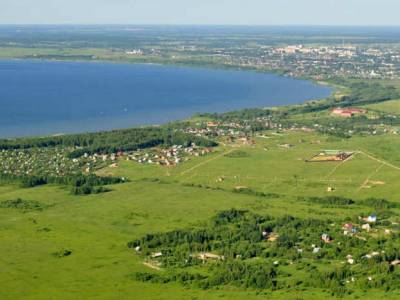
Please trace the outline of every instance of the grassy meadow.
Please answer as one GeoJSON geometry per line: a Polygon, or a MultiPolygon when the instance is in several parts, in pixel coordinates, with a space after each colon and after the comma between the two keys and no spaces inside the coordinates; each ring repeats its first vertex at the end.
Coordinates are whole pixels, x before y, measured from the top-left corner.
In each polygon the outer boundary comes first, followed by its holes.
{"type": "Polygon", "coordinates": [[[400,114],[400,100],[389,100],[391,101],[386,101],[382,103],[373,104],[366,106],[369,109],[375,110],[388,113],[396,114],[400,114]]]}
{"type": "MultiPolygon", "coordinates": [[[[98,173],[126,177],[130,179],[128,183],[112,186],[112,191],[97,195],[73,196],[67,188],[54,185],[46,185],[25,190],[13,185],[0,184],[0,201],[19,198],[39,201],[42,206],[42,210],[24,210],[0,207],[0,299],[9,299],[229,299],[327,299],[329,291],[310,289],[287,293],[282,290],[275,292],[246,290],[230,287],[205,291],[198,288],[190,288],[177,284],[153,284],[137,282],[132,277],[133,272],[142,271],[164,272],[150,269],[132,250],[127,249],[127,242],[149,233],[162,232],[204,222],[217,212],[225,209],[240,208],[276,216],[287,214],[300,217],[329,218],[341,220],[346,216],[353,216],[363,210],[357,205],[347,208],[331,208],[299,201],[298,196],[313,196],[336,195],[349,197],[357,201],[370,197],[384,197],[394,202],[399,201],[400,193],[398,180],[400,173],[399,136],[357,137],[345,140],[299,131],[287,131],[278,135],[268,132],[255,138],[255,145],[227,145],[219,147],[210,155],[196,158],[172,168],[140,164],[130,161],[120,160],[117,167],[101,169],[98,173]],[[304,161],[324,149],[337,149],[355,152],[354,157],[344,162],[308,163],[304,161]],[[237,193],[233,190],[239,186],[260,192],[277,194],[269,197],[237,193]],[[58,255],[65,250],[73,251],[69,256],[58,255]],[[331,192],[326,191],[328,187],[334,188],[331,192]]],[[[399,294],[386,294],[378,290],[366,293],[360,290],[348,297],[355,299],[400,298],[399,294]]]]}

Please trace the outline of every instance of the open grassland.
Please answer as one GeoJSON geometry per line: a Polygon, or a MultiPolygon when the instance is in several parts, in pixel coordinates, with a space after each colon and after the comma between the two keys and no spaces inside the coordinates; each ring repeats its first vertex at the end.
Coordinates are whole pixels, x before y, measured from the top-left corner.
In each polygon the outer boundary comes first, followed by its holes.
{"type": "MultiPolygon", "coordinates": [[[[150,269],[132,250],[127,249],[127,242],[149,233],[163,232],[205,222],[218,211],[231,208],[246,209],[262,214],[281,216],[288,213],[298,217],[328,218],[340,220],[356,215],[365,209],[359,206],[357,202],[368,197],[384,197],[394,202],[400,202],[399,180],[400,176],[400,138],[396,136],[358,137],[343,140],[311,133],[288,131],[278,135],[266,132],[255,139],[255,145],[227,145],[218,147],[214,153],[203,157],[198,157],[172,168],[140,164],[130,161],[119,160],[117,167],[103,169],[98,173],[130,178],[130,183],[112,186],[113,191],[99,195],[73,196],[67,188],[53,185],[24,189],[11,185],[0,185],[0,201],[21,198],[26,200],[39,201],[43,208],[39,210],[24,210],[0,207],[0,299],[70,299],[74,298],[83,299],[264,299],[327,299],[330,293],[315,289],[293,291],[261,292],[230,287],[205,291],[197,288],[187,288],[177,284],[148,284],[132,280],[132,273],[139,271],[164,272],[150,269]],[[337,195],[353,198],[356,202],[353,206],[335,208],[299,201],[298,196],[322,196],[337,195]],[[304,162],[321,150],[334,149],[356,152],[353,157],[343,162],[310,163],[304,162]],[[235,187],[239,186],[270,195],[266,197],[254,194],[245,194],[234,192],[235,187]],[[59,255],[66,250],[73,252],[69,255],[59,255]],[[332,186],[332,193],[326,190],[332,186]]],[[[360,290],[348,298],[379,299],[399,299],[400,295],[394,292],[387,294],[378,290],[366,293],[360,290]]],[[[301,278],[301,271],[294,272],[301,278]]]]}
{"type": "MultiPolygon", "coordinates": [[[[384,101],[384,102],[367,105],[365,107],[372,110],[385,113],[399,115],[400,113],[400,99],[394,99],[396,100],[384,101]]],[[[390,80],[392,81],[384,82],[386,81],[381,81],[382,84],[390,85],[395,86],[399,91],[400,87],[400,80],[390,80]]]]}
{"type": "Polygon", "coordinates": [[[206,157],[194,159],[175,168],[164,168],[156,166],[145,166],[125,161],[121,161],[118,168],[102,169],[101,174],[124,176],[134,179],[157,178],[167,182],[176,182],[187,185],[200,185],[204,187],[219,188],[230,192],[236,187],[243,186],[265,193],[274,193],[289,197],[298,196],[320,196],[333,194],[326,189],[330,187],[334,188],[333,195],[348,196],[359,198],[370,196],[375,197],[400,197],[400,192],[397,188],[396,176],[400,175],[400,158],[395,148],[400,146],[400,138],[396,136],[386,136],[362,138],[358,137],[343,140],[309,133],[289,131],[279,135],[267,134],[256,138],[255,146],[219,147],[216,152],[206,157]],[[307,163],[306,160],[323,150],[331,149],[355,152],[353,156],[344,162],[321,162],[307,163]],[[229,155],[236,152],[242,155],[229,155]],[[367,180],[370,184],[363,186],[367,180]],[[287,149],[284,145],[291,145],[287,149]]]}
{"type": "Polygon", "coordinates": [[[381,111],[387,113],[396,114],[400,114],[400,100],[390,100],[392,101],[388,101],[381,103],[373,104],[366,106],[368,108],[374,110],[381,111]]]}

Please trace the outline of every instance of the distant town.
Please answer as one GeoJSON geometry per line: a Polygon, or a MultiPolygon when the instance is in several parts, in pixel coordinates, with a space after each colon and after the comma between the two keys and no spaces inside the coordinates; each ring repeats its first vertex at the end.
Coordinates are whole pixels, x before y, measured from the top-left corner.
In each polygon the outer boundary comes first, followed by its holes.
{"type": "Polygon", "coordinates": [[[154,26],[144,27],[133,26],[97,26],[71,31],[73,34],[66,35],[61,43],[51,32],[65,33],[62,28],[53,28],[52,31],[24,28],[0,28],[0,58],[24,58],[66,60],[99,60],[156,63],[246,69],[273,72],[289,76],[321,80],[338,79],[400,79],[400,40],[396,32],[388,32],[378,29],[361,35],[356,32],[345,32],[331,36],[329,29],[323,29],[317,37],[306,30],[301,37],[295,32],[286,32],[279,29],[266,29],[262,31],[256,28],[220,28],[214,32],[206,28],[198,28],[195,32],[188,27],[168,28],[154,26]],[[102,36],[101,32],[110,32],[111,36],[102,36]],[[87,37],[84,41],[82,35],[87,37]]]}
{"type": "MultiPolygon", "coordinates": [[[[300,45],[274,46],[263,46],[243,48],[228,49],[222,48],[203,48],[195,45],[178,47],[175,51],[184,56],[199,52],[203,52],[205,56],[212,60],[217,59],[225,65],[246,68],[250,68],[280,72],[286,75],[296,77],[310,77],[317,80],[323,80],[340,77],[362,79],[396,79],[400,77],[400,47],[396,46],[367,46],[345,45],[332,46],[318,45],[312,46],[298,44],[300,45]]],[[[132,56],[162,56],[169,54],[153,49],[146,50],[138,49],[125,50],[125,55],[132,56]]],[[[179,55],[171,55],[171,59],[179,59],[179,55]]]]}

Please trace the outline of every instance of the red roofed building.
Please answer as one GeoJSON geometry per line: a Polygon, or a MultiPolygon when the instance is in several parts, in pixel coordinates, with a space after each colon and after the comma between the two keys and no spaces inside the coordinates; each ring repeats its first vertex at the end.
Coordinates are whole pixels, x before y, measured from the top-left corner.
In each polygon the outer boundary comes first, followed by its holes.
{"type": "Polygon", "coordinates": [[[333,109],[332,114],[337,115],[344,117],[351,117],[358,114],[365,114],[367,111],[365,109],[353,108],[339,108],[341,107],[333,109]]]}

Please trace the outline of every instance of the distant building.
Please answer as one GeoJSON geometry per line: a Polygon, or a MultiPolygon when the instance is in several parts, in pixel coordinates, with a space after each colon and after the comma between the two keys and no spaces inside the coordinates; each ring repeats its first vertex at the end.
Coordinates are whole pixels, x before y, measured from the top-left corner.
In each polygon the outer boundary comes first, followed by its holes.
{"type": "Polygon", "coordinates": [[[332,110],[332,114],[335,115],[337,115],[343,117],[350,117],[361,114],[365,114],[367,112],[365,109],[353,108],[340,108],[340,107],[332,110]]]}
{"type": "Polygon", "coordinates": [[[332,241],[329,235],[327,234],[322,234],[321,239],[326,243],[330,243],[332,241]]]}

